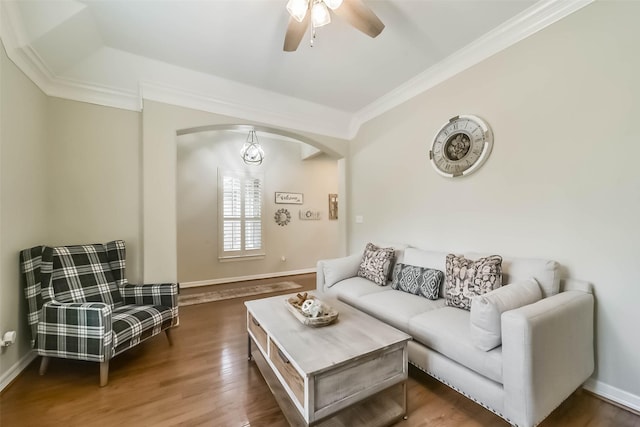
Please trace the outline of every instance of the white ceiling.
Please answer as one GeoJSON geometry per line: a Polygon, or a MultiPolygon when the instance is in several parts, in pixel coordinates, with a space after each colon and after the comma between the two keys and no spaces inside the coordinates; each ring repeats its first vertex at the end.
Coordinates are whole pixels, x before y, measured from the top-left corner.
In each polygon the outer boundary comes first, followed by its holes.
{"type": "Polygon", "coordinates": [[[117,0],[92,1],[58,0],[3,0],[2,38],[9,55],[48,94],[132,109],[140,109],[141,99],[154,99],[268,123],[348,138],[362,121],[408,96],[407,83],[423,83],[427,74],[434,85],[445,78],[449,67],[449,76],[472,64],[474,51],[483,51],[485,57],[528,35],[525,31],[528,25],[536,31],[552,22],[549,16],[563,10],[561,17],[589,2],[582,0],[422,0],[363,0],[387,26],[375,40],[354,29],[334,15],[332,23],[319,29],[314,47],[309,47],[309,37],[305,36],[297,52],[283,52],[282,47],[288,19],[285,0],[175,0],[171,1],[117,0]]]}

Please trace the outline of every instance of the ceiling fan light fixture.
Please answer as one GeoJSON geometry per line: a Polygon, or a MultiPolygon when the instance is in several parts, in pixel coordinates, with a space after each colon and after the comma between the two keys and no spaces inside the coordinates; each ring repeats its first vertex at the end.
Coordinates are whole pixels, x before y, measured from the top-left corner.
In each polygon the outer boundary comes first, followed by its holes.
{"type": "Polygon", "coordinates": [[[324,0],[324,2],[330,9],[334,10],[341,6],[343,2],[343,0],[324,0]]]}
{"type": "Polygon", "coordinates": [[[306,14],[309,7],[309,0],[289,0],[286,6],[286,8],[290,15],[298,22],[302,22],[306,14]]]}
{"type": "Polygon", "coordinates": [[[326,25],[330,23],[331,21],[330,15],[326,5],[323,1],[316,1],[313,5],[311,11],[311,15],[313,26],[317,28],[326,25]]]}

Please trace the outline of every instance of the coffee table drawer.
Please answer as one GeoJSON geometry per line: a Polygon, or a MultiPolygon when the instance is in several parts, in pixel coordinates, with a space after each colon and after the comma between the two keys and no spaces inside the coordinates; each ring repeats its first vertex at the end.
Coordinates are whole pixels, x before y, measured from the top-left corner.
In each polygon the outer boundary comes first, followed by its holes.
{"type": "Polygon", "coordinates": [[[299,403],[303,404],[304,400],[304,379],[297,371],[276,344],[271,339],[270,344],[270,359],[297,399],[299,403]]]}
{"type": "Polygon", "coordinates": [[[256,340],[256,342],[261,348],[266,355],[267,351],[267,334],[257,320],[249,312],[247,321],[248,323],[248,328],[252,333],[256,340]]]}
{"type": "Polygon", "coordinates": [[[369,356],[358,358],[340,367],[329,370],[315,377],[314,408],[319,412],[330,406],[362,393],[369,394],[368,390],[375,389],[379,384],[388,383],[392,384],[404,381],[407,376],[404,363],[405,351],[405,345],[399,345],[373,354],[369,356]]]}

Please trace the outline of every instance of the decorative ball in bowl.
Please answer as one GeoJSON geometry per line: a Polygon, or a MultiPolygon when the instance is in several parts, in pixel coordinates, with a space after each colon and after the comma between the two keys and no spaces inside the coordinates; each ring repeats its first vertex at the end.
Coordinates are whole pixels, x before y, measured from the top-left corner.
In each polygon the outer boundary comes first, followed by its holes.
{"type": "Polygon", "coordinates": [[[304,293],[286,299],[285,303],[290,312],[303,324],[309,326],[325,326],[335,321],[338,316],[338,312],[315,297],[315,296],[304,293]]]}

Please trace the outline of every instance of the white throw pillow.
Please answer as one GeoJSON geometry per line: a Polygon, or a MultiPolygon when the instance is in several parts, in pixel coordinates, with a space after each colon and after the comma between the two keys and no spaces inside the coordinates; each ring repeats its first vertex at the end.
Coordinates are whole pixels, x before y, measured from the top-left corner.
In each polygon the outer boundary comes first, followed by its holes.
{"type": "Polygon", "coordinates": [[[325,261],[323,269],[325,285],[328,288],[332,286],[338,282],[348,278],[356,277],[362,256],[361,254],[354,254],[350,256],[342,258],[333,259],[325,261]]]}
{"type": "Polygon", "coordinates": [[[472,340],[475,346],[482,350],[487,351],[501,345],[501,314],[506,311],[512,310],[535,302],[541,299],[542,295],[539,284],[534,278],[506,285],[482,295],[472,298],[470,314],[470,327],[472,340]]]}

